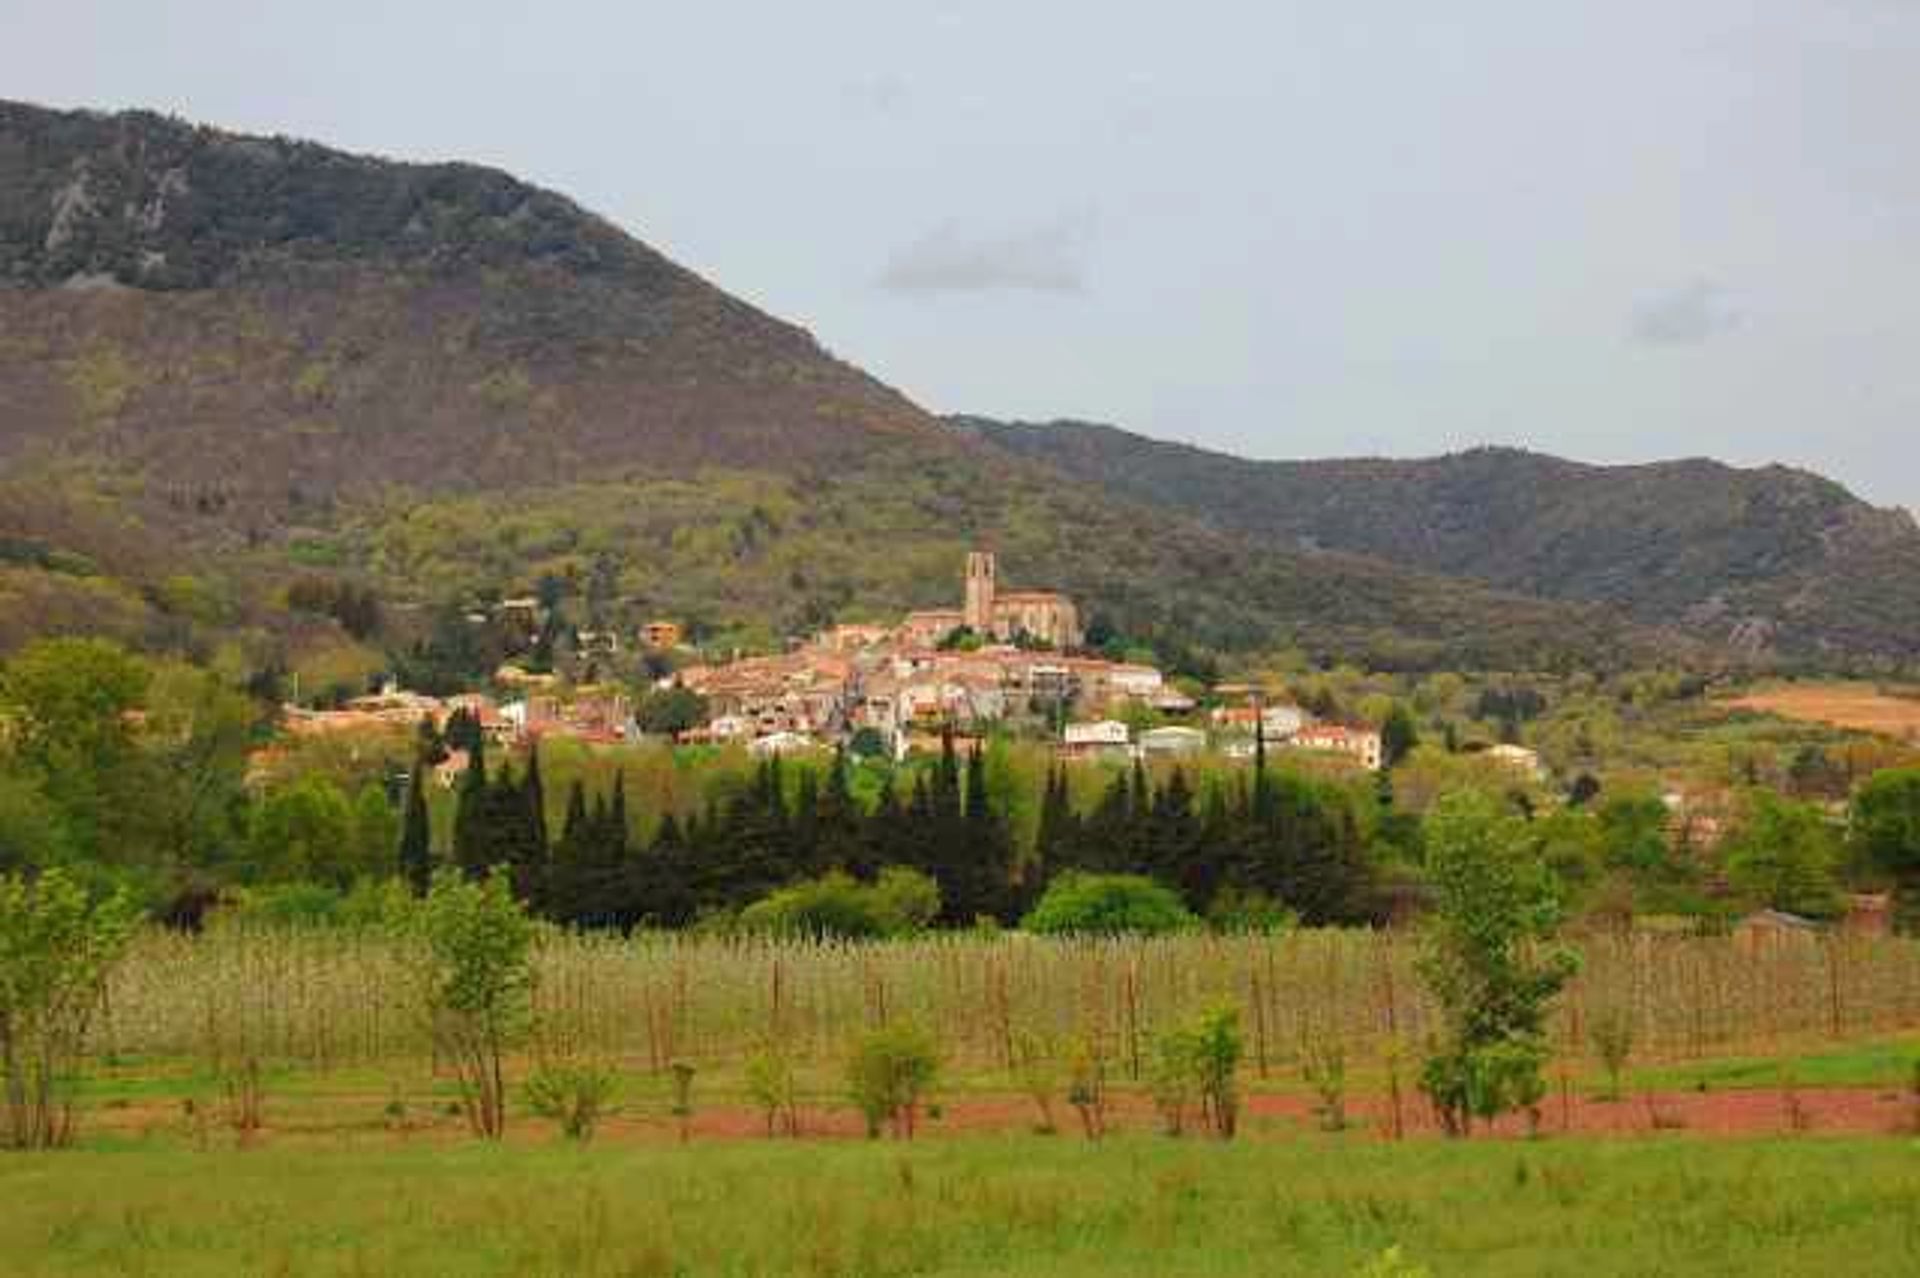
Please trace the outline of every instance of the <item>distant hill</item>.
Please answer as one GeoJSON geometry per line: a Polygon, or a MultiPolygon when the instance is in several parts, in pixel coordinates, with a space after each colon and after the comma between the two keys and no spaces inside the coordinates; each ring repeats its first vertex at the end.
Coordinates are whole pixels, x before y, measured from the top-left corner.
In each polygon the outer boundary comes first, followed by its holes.
{"type": "Polygon", "coordinates": [[[629,620],[661,612],[753,643],[832,618],[879,617],[954,598],[961,555],[973,543],[997,546],[1010,582],[1068,589],[1130,636],[1231,651],[1295,645],[1317,654],[1397,663],[1511,666],[1643,660],[1675,643],[1594,609],[1528,599],[1354,556],[1266,545],[1185,515],[1126,499],[960,434],[786,323],[731,297],[568,199],[473,165],[391,163],[298,141],[240,136],[143,112],[109,115],[0,103],[0,649],[49,630],[99,630],[240,665],[297,660],[316,644],[353,645],[285,604],[288,581],[311,576],[374,587],[388,627],[360,648],[402,643],[432,610],[485,592],[524,590],[549,573],[573,591],[575,613],[629,620]]]}
{"type": "Polygon", "coordinates": [[[1514,449],[1487,448],[1422,460],[1252,461],[1084,422],[1032,424],[956,418],[961,433],[1135,500],[1280,547],[1336,549],[1542,598],[1603,603],[1648,624],[1674,627],[1738,647],[1818,662],[1911,663],[1920,660],[1920,529],[1905,511],[1875,509],[1829,479],[1789,468],[1740,469],[1701,459],[1624,466],[1587,465],[1514,449]]]}

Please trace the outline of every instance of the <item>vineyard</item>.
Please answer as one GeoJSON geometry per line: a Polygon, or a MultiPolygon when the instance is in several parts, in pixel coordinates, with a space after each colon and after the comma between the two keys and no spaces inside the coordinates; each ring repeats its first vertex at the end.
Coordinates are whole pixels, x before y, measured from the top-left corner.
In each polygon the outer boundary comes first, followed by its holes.
{"type": "MultiPolygon", "coordinates": [[[[1418,941],[1389,932],[1322,930],[1267,937],[1186,937],[1068,941],[958,934],[887,944],[709,940],[662,934],[623,939],[550,932],[538,947],[533,1002],[537,1039],[606,1054],[632,1069],[664,1073],[677,1060],[726,1071],[771,1039],[799,1064],[833,1066],[861,1029],[902,1018],[929,1028],[956,1074],[1007,1069],[1021,1033],[1072,1036],[1093,1044],[1122,1073],[1135,1076],[1152,1037],[1199,1007],[1226,998],[1241,1006],[1250,1071],[1262,1078],[1290,1067],[1307,1048],[1336,1043],[1360,1063],[1420,1044],[1433,1021],[1417,972],[1418,941]]],[[[109,1057],[252,1058],[299,1070],[427,1064],[433,1041],[405,943],[374,933],[231,929],[195,936],[155,931],[142,936],[112,982],[94,1046],[109,1057]]],[[[1582,971],[1557,1009],[1553,1041],[1564,1060],[1585,1056],[1588,1021],[1598,1013],[1629,1018],[1640,1059],[1673,1061],[1765,1053],[1786,1044],[1860,1037],[1920,1026],[1920,940],[1840,935],[1709,938],[1642,934],[1581,940],[1582,971]]]]}

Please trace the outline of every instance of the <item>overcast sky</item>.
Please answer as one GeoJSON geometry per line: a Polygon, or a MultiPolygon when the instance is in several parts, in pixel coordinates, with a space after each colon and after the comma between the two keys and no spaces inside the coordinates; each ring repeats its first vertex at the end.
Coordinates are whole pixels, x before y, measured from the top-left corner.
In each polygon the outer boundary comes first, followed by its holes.
{"type": "Polygon", "coordinates": [[[147,106],[238,129],[283,132],[396,156],[486,161],[566,192],[734,292],[812,329],[825,344],[939,411],[1094,418],[1261,457],[1427,453],[1506,442],[1604,462],[1711,453],[1744,464],[1780,460],[1831,472],[1877,502],[1920,506],[1920,0],[1274,0],[1133,4],[1120,0],[697,0],[535,4],[497,0],[165,0],[0,0],[0,95],[64,106],[147,106]]]}

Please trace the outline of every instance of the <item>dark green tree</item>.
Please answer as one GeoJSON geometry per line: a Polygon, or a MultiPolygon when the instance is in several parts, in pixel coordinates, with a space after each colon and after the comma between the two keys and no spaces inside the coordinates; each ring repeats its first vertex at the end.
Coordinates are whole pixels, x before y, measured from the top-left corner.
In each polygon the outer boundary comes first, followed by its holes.
{"type": "Polygon", "coordinates": [[[398,854],[398,868],[401,876],[416,895],[424,895],[430,885],[432,872],[431,831],[423,778],[427,765],[424,759],[417,760],[410,777],[398,854]]]}

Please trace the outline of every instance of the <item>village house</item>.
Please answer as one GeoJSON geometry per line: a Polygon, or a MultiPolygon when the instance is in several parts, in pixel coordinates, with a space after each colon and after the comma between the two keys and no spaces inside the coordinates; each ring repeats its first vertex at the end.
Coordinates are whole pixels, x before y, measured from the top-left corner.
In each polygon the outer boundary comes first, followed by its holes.
{"type": "Polygon", "coordinates": [[[640,629],[640,638],[644,647],[658,651],[678,648],[683,643],[683,629],[676,621],[657,619],[646,622],[640,629]]]}
{"type": "Polygon", "coordinates": [[[1378,771],[1382,765],[1382,739],[1377,731],[1330,724],[1313,724],[1303,728],[1283,744],[1291,748],[1329,752],[1345,755],[1371,771],[1378,771]]]}
{"type": "Polygon", "coordinates": [[[1131,733],[1127,724],[1113,719],[1085,723],[1070,723],[1064,726],[1061,754],[1069,758],[1094,758],[1126,755],[1131,752],[1131,733]]]}
{"type": "Polygon", "coordinates": [[[1150,729],[1140,734],[1138,743],[1140,751],[1147,755],[1183,756],[1201,752],[1207,747],[1207,734],[1201,730],[1182,726],[1165,726],[1150,729]]]}
{"type": "Polygon", "coordinates": [[[1548,774],[1537,751],[1515,744],[1501,743],[1487,747],[1483,753],[1485,757],[1532,781],[1544,783],[1548,778],[1548,774]]]}

